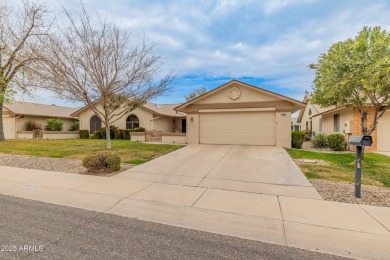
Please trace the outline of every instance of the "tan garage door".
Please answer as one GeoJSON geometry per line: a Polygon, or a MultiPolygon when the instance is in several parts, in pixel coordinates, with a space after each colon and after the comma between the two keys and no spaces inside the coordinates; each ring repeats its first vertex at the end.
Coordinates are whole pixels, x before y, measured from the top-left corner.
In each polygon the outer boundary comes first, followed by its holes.
{"type": "Polygon", "coordinates": [[[272,146],[275,145],[275,112],[260,112],[231,112],[201,113],[200,116],[200,143],[205,144],[233,144],[256,145],[268,145],[272,146]]]}
{"type": "Polygon", "coordinates": [[[386,111],[382,118],[379,119],[379,121],[377,131],[377,150],[380,151],[390,151],[390,111],[386,111]]]}

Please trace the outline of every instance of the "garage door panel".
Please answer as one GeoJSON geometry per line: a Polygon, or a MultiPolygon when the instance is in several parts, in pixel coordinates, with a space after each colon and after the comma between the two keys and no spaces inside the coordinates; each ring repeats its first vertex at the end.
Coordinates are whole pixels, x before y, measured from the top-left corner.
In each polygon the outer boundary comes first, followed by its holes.
{"type": "Polygon", "coordinates": [[[379,119],[379,121],[377,131],[377,150],[380,151],[390,151],[390,112],[386,111],[382,118],[379,119]]]}
{"type": "Polygon", "coordinates": [[[258,145],[275,145],[275,112],[231,112],[227,113],[200,113],[200,143],[207,144],[235,144],[258,145]]]}

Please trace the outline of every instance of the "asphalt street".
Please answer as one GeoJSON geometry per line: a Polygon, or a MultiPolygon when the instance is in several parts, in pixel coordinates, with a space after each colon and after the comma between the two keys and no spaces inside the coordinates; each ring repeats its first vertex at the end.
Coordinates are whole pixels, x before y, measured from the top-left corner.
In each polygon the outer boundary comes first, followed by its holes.
{"type": "Polygon", "coordinates": [[[0,259],[346,259],[340,257],[288,247],[215,234],[171,226],[112,215],[18,198],[0,195],[0,259]]]}

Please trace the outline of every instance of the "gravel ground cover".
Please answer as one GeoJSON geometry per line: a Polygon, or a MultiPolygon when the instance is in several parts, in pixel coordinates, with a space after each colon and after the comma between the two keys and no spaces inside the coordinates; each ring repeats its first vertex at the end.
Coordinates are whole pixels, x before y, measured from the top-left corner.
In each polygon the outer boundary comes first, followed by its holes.
{"type": "MultiPolygon", "coordinates": [[[[82,161],[75,159],[54,158],[31,156],[2,154],[1,154],[0,155],[0,166],[6,166],[22,168],[43,170],[50,171],[63,172],[70,173],[87,174],[87,169],[82,166],[82,161]]],[[[129,164],[122,164],[122,171],[128,169],[133,166],[129,164]]],[[[104,175],[114,175],[112,174],[101,174],[104,175]]]]}
{"type": "Polygon", "coordinates": [[[386,207],[390,207],[390,188],[374,186],[370,185],[362,185],[361,191],[362,197],[361,199],[356,199],[354,195],[354,183],[349,183],[337,182],[325,180],[319,180],[311,179],[310,181],[322,197],[326,200],[331,201],[335,201],[349,203],[354,203],[386,207]]]}

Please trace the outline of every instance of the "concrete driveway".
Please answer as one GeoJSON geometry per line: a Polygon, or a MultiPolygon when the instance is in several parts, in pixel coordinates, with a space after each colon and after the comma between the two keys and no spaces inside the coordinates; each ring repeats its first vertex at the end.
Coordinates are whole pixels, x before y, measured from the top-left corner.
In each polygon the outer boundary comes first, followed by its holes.
{"type": "MultiPolygon", "coordinates": [[[[195,145],[186,147],[156,159],[115,176],[119,178],[159,183],[228,190],[246,192],[289,196],[305,198],[309,198],[322,199],[286,152],[285,150],[279,147],[253,146],[221,145],[195,145]]],[[[145,194],[149,191],[145,189],[145,194]]],[[[152,186],[149,190],[153,190],[152,186]]]]}
{"type": "Polygon", "coordinates": [[[0,193],[25,198],[150,221],[182,227],[311,250],[364,259],[389,259],[390,231],[390,208],[326,201],[322,199],[283,149],[272,147],[195,145],[186,147],[109,178],[105,177],[60,173],[0,166],[0,193]]]}

